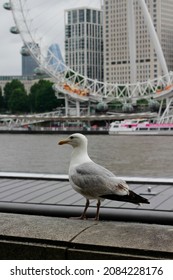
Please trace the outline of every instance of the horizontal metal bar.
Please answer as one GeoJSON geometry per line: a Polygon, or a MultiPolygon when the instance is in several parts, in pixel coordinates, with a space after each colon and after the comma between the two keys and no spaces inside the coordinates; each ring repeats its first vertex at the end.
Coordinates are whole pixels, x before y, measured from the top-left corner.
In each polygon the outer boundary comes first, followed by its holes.
{"type": "MultiPolygon", "coordinates": [[[[13,179],[17,178],[28,179],[37,179],[56,180],[68,180],[69,176],[66,174],[60,174],[42,173],[16,172],[0,172],[0,178],[9,178],[13,179]]],[[[123,177],[118,177],[116,178],[120,178],[128,182],[129,183],[148,183],[153,184],[151,183],[158,184],[173,184],[173,178],[163,178],[145,177],[135,177],[121,176],[123,177]]]]}
{"type": "Polygon", "coordinates": [[[62,174],[54,174],[48,173],[50,174],[44,173],[39,173],[15,172],[0,172],[0,178],[5,178],[14,179],[18,178],[25,179],[38,179],[43,180],[41,179],[50,180],[68,180],[68,175],[62,174]]]}
{"type": "MultiPolygon", "coordinates": [[[[100,219],[103,220],[121,221],[128,222],[153,223],[153,224],[172,225],[173,223],[173,216],[171,211],[149,210],[140,210],[125,208],[127,209],[119,208],[107,208],[101,207],[100,214],[100,219]]],[[[83,207],[78,206],[56,205],[36,204],[20,203],[0,202],[0,212],[24,214],[35,215],[50,216],[70,218],[71,217],[80,216],[83,211],[83,207]]],[[[88,217],[95,217],[96,208],[91,206],[88,212],[88,217]]]]}

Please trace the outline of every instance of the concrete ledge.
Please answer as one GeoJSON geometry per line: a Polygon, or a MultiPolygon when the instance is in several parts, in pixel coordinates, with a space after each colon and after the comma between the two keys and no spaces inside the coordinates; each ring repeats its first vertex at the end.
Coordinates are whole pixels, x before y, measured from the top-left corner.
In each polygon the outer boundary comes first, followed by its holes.
{"type": "Polygon", "coordinates": [[[102,222],[74,220],[63,218],[48,217],[28,215],[12,214],[0,213],[0,259],[74,259],[161,259],[173,259],[173,227],[159,225],[119,222],[102,222]]]}

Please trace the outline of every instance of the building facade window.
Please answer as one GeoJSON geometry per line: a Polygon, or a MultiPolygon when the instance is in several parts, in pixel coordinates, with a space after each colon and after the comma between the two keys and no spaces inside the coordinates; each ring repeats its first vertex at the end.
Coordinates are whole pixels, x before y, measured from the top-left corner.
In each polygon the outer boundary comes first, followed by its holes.
{"type": "Polygon", "coordinates": [[[69,67],[83,75],[93,79],[103,81],[103,27],[103,13],[101,10],[85,8],[84,9],[78,8],[80,9],[66,10],[65,13],[65,55],[66,63],[69,67]],[[70,19],[72,20],[70,25],[70,19]]]}
{"type": "MultiPolygon", "coordinates": [[[[108,81],[112,83],[130,83],[129,50],[129,46],[127,22],[127,0],[104,0],[104,53],[105,60],[104,64],[105,76],[105,82],[108,81]]],[[[136,22],[136,55],[137,81],[141,82],[156,78],[156,70],[158,76],[163,74],[158,62],[155,68],[154,70],[154,61],[158,61],[157,56],[153,47],[147,27],[145,23],[141,8],[136,0],[134,3],[134,10],[136,22]]],[[[167,0],[162,1],[150,0],[146,0],[147,7],[153,20],[153,23],[158,35],[167,64],[169,71],[172,71],[173,67],[173,16],[172,18],[173,10],[173,1],[167,0]]]]}

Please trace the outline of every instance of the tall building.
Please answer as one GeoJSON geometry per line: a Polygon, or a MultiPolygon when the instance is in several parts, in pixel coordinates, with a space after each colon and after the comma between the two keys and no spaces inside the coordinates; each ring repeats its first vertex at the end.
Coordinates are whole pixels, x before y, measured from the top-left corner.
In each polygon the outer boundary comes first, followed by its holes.
{"type": "Polygon", "coordinates": [[[54,69],[58,72],[63,72],[64,70],[64,62],[60,48],[58,44],[51,44],[49,48],[48,49],[47,55],[48,65],[51,65],[53,69],[54,69]]]}
{"type": "MultiPolygon", "coordinates": [[[[34,71],[39,65],[31,55],[29,51],[27,46],[24,45],[21,49],[22,61],[22,76],[32,76],[36,73],[34,71]]],[[[34,48],[34,51],[38,51],[39,49],[39,48],[38,44],[30,43],[27,44],[31,47],[34,48]]]]}
{"type": "Polygon", "coordinates": [[[65,61],[68,66],[81,74],[90,78],[99,80],[103,81],[103,25],[102,10],[92,9],[84,7],[84,8],[71,9],[65,11],[65,61]]]}
{"type": "MultiPolygon", "coordinates": [[[[104,0],[104,73],[105,81],[112,83],[124,84],[132,82],[132,76],[130,62],[130,47],[129,49],[130,36],[134,36],[136,57],[135,58],[136,75],[135,79],[138,82],[156,78],[163,74],[158,57],[152,42],[144,17],[144,14],[138,0],[131,1],[131,5],[134,5],[133,12],[129,16],[128,9],[129,0],[104,0]],[[128,30],[129,19],[135,26],[135,32],[129,35],[129,28],[128,30]]],[[[145,1],[160,42],[167,65],[169,71],[173,70],[173,0],[146,0],[145,1]]],[[[132,53],[134,51],[131,47],[132,53]]]]}

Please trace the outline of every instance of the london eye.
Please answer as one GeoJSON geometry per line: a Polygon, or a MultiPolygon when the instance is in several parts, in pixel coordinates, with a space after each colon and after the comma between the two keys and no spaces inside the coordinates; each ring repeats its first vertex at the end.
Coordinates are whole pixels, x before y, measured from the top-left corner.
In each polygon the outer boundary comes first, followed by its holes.
{"type": "MultiPolygon", "coordinates": [[[[60,92],[65,95],[67,99],[75,102],[79,108],[83,102],[96,103],[103,102],[105,105],[114,100],[119,100],[125,103],[133,103],[140,99],[144,98],[150,100],[160,100],[161,105],[165,99],[167,105],[163,114],[163,108],[160,108],[159,121],[164,123],[165,117],[169,120],[171,106],[173,102],[173,72],[169,72],[166,63],[160,43],[145,2],[144,0],[137,1],[143,15],[148,32],[162,70],[162,75],[156,78],[145,81],[136,81],[136,60],[135,35],[136,29],[133,4],[134,0],[127,1],[127,10],[129,42],[129,55],[131,74],[130,82],[128,81],[122,84],[118,83],[112,83],[108,82],[104,79],[100,80],[96,77],[89,77],[85,71],[82,73],[77,69],[71,67],[66,63],[65,54],[66,47],[65,42],[65,36],[68,31],[65,27],[65,22],[68,16],[67,10],[72,10],[88,8],[102,10],[104,15],[104,1],[96,0],[83,0],[79,2],[75,0],[65,1],[57,1],[53,0],[49,1],[21,0],[11,0],[4,4],[4,8],[12,11],[15,25],[11,29],[11,33],[20,34],[23,41],[24,45],[21,51],[23,55],[31,54],[40,66],[36,70],[37,74],[47,73],[52,78],[56,92],[60,92]]],[[[81,36],[81,49],[83,41],[81,36]]],[[[78,115],[80,113],[78,108],[78,115]]]]}

